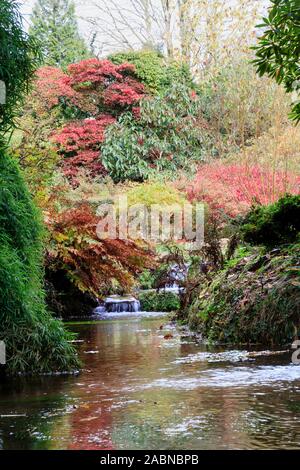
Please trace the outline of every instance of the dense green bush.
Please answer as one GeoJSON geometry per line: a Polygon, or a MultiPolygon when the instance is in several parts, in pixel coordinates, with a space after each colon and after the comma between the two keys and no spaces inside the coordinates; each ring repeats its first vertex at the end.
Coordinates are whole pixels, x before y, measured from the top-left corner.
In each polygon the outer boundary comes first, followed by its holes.
{"type": "Polygon", "coordinates": [[[179,83],[194,87],[192,76],[188,66],[174,61],[167,65],[163,56],[157,52],[152,50],[141,50],[142,51],[119,52],[108,57],[112,62],[118,65],[126,62],[134,64],[136,68],[136,75],[146,86],[150,93],[160,93],[166,91],[166,89],[170,87],[172,83],[179,83]]]}
{"type": "Polygon", "coordinates": [[[73,370],[78,367],[77,355],[69,341],[74,337],[66,332],[61,322],[54,319],[46,310],[43,288],[42,249],[42,228],[38,214],[16,165],[9,157],[4,148],[3,135],[12,127],[16,103],[20,102],[37,65],[36,46],[22,30],[22,20],[18,10],[18,4],[9,0],[0,0],[0,79],[6,83],[6,104],[0,105],[0,339],[6,343],[7,357],[6,371],[10,374],[25,373],[38,373],[73,370]]]}
{"type": "Polygon", "coordinates": [[[196,94],[191,92],[190,88],[180,84],[174,84],[165,94],[156,96],[152,99],[146,99],[141,102],[140,116],[137,120],[131,113],[124,114],[115,125],[110,126],[106,132],[106,138],[102,148],[102,162],[115,183],[126,180],[141,181],[146,180],[151,174],[159,175],[164,174],[174,178],[180,169],[185,169],[191,172],[193,167],[203,160],[207,151],[211,146],[211,140],[201,120],[201,107],[196,94]]]}
{"type": "Polygon", "coordinates": [[[155,282],[156,276],[155,278],[155,273],[150,270],[144,270],[139,277],[138,282],[139,280],[139,285],[141,289],[151,289],[155,288],[155,282]]]}
{"type": "Polygon", "coordinates": [[[178,295],[172,292],[167,292],[161,291],[159,292],[155,291],[145,292],[140,294],[139,299],[141,303],[141,310],[151,312],[170,312],[179,310],[180,305],[180,300],[178,295]]]}
{"type": "Polygon", "coordinates": [[[244,240],[249,243],[255,245],[264,245],[268,247],[272,247],[295,242],[299,236],[300,228],[300,195],[286,195],[277,202],[268,206],[259,206],[252,209],[245,219],[241,229],[244,240]]]}

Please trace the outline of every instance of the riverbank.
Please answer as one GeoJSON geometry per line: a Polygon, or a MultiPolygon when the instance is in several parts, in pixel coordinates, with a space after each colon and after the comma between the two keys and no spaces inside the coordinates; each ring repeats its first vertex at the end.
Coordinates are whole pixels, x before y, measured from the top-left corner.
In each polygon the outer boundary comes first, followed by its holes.
{"type": "Polygon", "coordinates": [[[300,247],[299,243],[267,251],[263,248],[254,248],[240,249],[236,257],[227,262],[226,266],[207,281],[196,295],[184,314],[184,319],[192,329],[202,334],[208,341],[235,344],[262,344],[266,346],[290,344],[300,331],[300,286],[299,273],[300,247]]]}

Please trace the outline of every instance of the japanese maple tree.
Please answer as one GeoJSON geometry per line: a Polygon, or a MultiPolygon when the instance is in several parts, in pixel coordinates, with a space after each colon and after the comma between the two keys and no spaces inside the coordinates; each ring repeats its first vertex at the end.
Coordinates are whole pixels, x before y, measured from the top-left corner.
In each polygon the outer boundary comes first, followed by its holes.
{"type": "Polygon", "coordinates": [[[145,89],[143,84],[136,79],[134,65],[128,64],[115,65],[108,60],[99,60],[94,57],[69,66],[66,73],[55,67],[44,67],[38,71],[34,95],[40,97],[40,113],[51,112],[59,110],[60,118],[63,124],[60,129],[54,131],[51,136],[51,140],[57,145],[57,150],[63,158],[61,165],[66,176],[75,180],[78,172],[83,166],[93,176],[106,172],[101,162],[101,145],[104,141],[106,128],[115,122],[116,118],[124,112],[132,112],[134,116],[138,116],[139,102],[145,95],[145,89]]]}

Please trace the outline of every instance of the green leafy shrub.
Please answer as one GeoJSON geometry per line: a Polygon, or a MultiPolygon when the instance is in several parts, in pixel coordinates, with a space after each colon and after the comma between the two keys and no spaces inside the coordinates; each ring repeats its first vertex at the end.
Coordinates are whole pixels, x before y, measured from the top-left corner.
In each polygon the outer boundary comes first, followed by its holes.
{"type": "Polygon", "coordinates": [[[174,178],[180,169],[185,169],[191,172],[193,166],[202,161],[207,151],[211,146],[211,141],[203,123],[200,103],[195,92],[191,91],[189,87],[179,84],[175,84],[165,94],[156,96],[152,99],[146,99],[142,100],[138,119],[131,114],[127,113],[122,116],[117,123],[109,127],[106,132],[106,138],[102,148],[102,162],[109,174],[115,182],[128,180],[139,181],[145,180],[154,174],[163,174],[174,178]]]}
{"type": "Polygon", "coordinates": [[[255,245],[264,245],[268,247],[272,247],[295,242],[299,236],[300,228],[300,195],[289,195],[287,194],[275,203],[267,206],[259,206],[252,209],[245,219],[241,229],[244,240],[249,243],[255,245]]]}
{"type": "MultiPolygon", "coordinates": [[[[299,0],[271,0],[272,4],[270,7],[268,15],[259,26],[263,29],[263,34],[255,48],[257,57],[254,62],[257,67],[257,71],[261,76],[265,74],[275,79],[280,85],[282,82],[287,92],[299,91],[299,82],[300,74],[299,63],[300,53],[299,49],[300,33],[299,23],[300,19],[300,11],[299,0]]],[[[299,122],[300,118],[300,103],[298,98],[294,104],[291,115],[291,118],[299,122]]]]}
{"type": "Polygon", "coordinates": [[[141,303],[141,311],[158,312],[168,312],[177,311],[180,306],[180,300],[178,295],[172,292],[156,292],[153,291],[149,292],[145,292],[140,294],[139,299],[141,303]]]}
{"type": "Polygon", "coordinates": [[[136,69],[136,75],[146,86],[150,93],[156,94],[163,92],[172,85],[172,83],[184,83],[191,87],[194,86],[192,76],[188,67],[184,64],[174,61],[167,65],[162,55],[155,51],[151,50],[141,50],[141,51],[119,52],[108,57],[113,63],[119,65],[127,62],[135,65],[136,69]]]}
{"type": "Polygon", "coordinates": [[[141,289],[151,289],[155,288],[155,274],[150,270],[144,270],[139,277],[138,281],[141,289]]]}

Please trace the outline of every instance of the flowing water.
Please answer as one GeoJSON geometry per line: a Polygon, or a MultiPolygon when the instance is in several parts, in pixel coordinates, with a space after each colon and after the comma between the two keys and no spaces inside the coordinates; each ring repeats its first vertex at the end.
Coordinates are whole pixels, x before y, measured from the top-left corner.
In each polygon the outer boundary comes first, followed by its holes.
{"type": "Polygon", "coordinates": [[[100,321],[71,324],[69,328],[78,333],[78,345],[85,369],[79,375],[30,378],[20,378],[2,383],[0,387],[0,448],[7,449],[142,449],[146,450],[185,449],[300,449],[300,366],[291,364],[291,353],[268,355],[264,352],[253,354],[246,350],[210,349],[194,341],[192,337],[175,328],[160,314],[134,314],[126,316],[122,314],[104,315],[100,321]]]}

